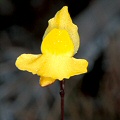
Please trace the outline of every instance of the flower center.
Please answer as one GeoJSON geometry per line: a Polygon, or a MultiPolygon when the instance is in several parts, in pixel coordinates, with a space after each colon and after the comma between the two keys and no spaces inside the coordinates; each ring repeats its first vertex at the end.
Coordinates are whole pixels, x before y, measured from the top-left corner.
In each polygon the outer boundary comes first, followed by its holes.
{"type": "Polygon", "coordinates": [[[54,28],[56,29],[51,30],[44,39],[41,46],[41,50],[43,54],[49,53],[57,55],[60,55],[73,56],[74,52],[74,45],[67,31],[65,30],[58,29],[54,28]]]}

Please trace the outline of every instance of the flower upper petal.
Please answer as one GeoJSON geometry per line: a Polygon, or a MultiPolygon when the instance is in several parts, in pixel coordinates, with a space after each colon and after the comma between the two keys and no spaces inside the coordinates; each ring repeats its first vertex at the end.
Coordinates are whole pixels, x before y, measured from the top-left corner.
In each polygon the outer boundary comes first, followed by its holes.
{"type": "Polygon", "coordinates": [[[47,34],[53,29],[56,28],[61,29],[65,29],[69,34],[73,42],[74,46],[74,54],[77,53],[79,47],[80,41],[79,35],[78,32],[78,28],[74,23],[73,25],[72,20],[68,12],[68,7],[66,6],[64,6],[61,10],[56,13],[55,17],[49,20],[48,25],[48,26],[43,37],[43,40],[47,34]]]}

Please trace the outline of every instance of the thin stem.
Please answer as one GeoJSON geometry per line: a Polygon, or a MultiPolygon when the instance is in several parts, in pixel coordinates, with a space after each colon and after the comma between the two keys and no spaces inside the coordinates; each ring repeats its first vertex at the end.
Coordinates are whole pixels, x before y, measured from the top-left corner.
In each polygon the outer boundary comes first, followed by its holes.
{"type": "Polygon", "coordinates": [[[64,95],[65,93],[64,88],[65,84],[64,81],[60,81],[60,90],[61,102],[61,120],[64,120],[64,95]]]}

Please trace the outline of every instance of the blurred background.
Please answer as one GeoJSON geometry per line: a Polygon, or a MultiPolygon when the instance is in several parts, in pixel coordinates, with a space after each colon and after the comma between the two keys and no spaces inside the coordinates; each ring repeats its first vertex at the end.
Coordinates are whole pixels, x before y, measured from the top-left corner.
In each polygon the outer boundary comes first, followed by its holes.
{"type": "Polygon", "coordinates": [[[69,8],[69,12],[72,18],[74,23],[78,25],[81,39],[81,43],[80,48],[78,52],[75,56],[77,58],[86,58],[89,62],[88,73],[70,78],[70,79],[65,81],[65,120],[120,120],[120,62],[119,64],[120,56],[120,0],[0,0],[0,120],[60,120],[60,104],[59,87],[59,83],[57,80],[53,85],[46,87],[42,88],[39,84],[39,77],[36,75],[33,76],[31,73],[19,71],[15,66],[15,61],[18,56],[23,53],[32,53],[36,54],[41,53],[40,48],[42,37],[46,28],[48,24],[48,20],[53,17],[58,10],[60,10],[66,4],[69,8]]]}

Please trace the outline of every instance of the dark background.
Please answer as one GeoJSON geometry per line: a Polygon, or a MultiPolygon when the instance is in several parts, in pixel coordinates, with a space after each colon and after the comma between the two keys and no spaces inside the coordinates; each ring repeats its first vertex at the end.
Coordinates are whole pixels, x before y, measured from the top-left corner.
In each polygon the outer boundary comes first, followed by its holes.
{"type": "Polygon", "coordinates": [[[86,58],[89,62],[88,73],[70,78],[70,80],[65,80],[65,120],[120,120],[120,62],[119,64],[120,56],[120,52],[119,48],[120,44],[120,1],[118,0],[51,0],[0,0],[0,120],[60,120],[60,105],[59,86],[59,82],[57,81],[50,86],[43,88],[39,85],[39,77],[35,75],[33,76],[31,73],[20,71],[15,67],[15,61],[18,56],[23,53],[30,53],[37,54],[41,53],[40,48],[42,37],[46,28],[48,24],[48,20],[54,16],[56,12],[62,8],[66,4],[69,8],[69,12],[72,18],[74,23],[78,25],[81,39],[81,43],[80,48],[78,52],[75,56],[77,58],[86,58]]]}

